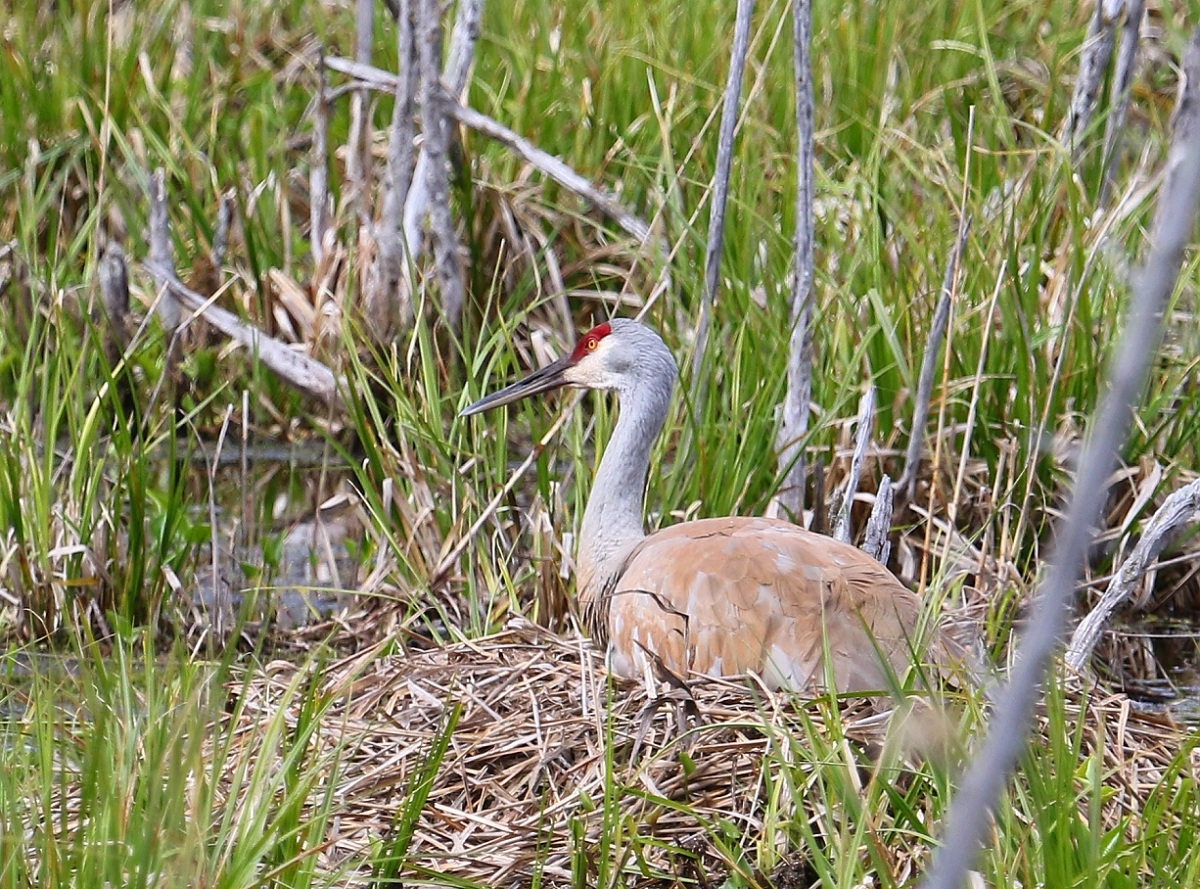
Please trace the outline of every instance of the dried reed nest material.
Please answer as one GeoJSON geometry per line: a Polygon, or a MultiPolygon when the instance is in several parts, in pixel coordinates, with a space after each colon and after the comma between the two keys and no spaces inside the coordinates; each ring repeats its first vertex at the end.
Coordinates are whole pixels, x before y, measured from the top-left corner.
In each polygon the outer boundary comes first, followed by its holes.
{"type": "MultiPolygon", "coordinates": [[[[797,808],[813,804],[800,787],[826,765],[868,777],[883,746],[946,726],[927,706],[914,707],[903,731],[888,730],[903,721],[869,701],[808,701],[770,694],[749,684],[706,680],[670,693],[672,705],[652,707],[642,687],[609,688],[600,654],[585,640],[564,638],[524,625],[500,634],[408,655],[377,657],[374,650],[346,659],[316,678],[332,702],[322,721],[321,752],[340,764],[331,774],[336,813],[326,852],[329,868],[366,877],[368,847],[391,838],[399,815],[424,778],[430,785],[408,848],[406,874],[419,878],[422,870],[499,885],[562,884],[577,874],[579,848],[593,856],[618,855],[637,834],[642,857],[624,862],[631,885],[663,885],[684,878],[717,885],[730,868],[758,860],[762,842],[785,843],[784,831],[763,832],[768,820],[776,825],[807,817],[820,836],[820,816],[797,808]],[[809,749],[804,739],[818,737],[825,743],[821,755],[809,749]],[[439,763],[429,761],[440,742],[446,747],[439,763]],[[818,762],[833,751],[836,762],[818,762]]],[[[1175,730],[1134,710],[1123,696],[1070,704],[1068,717],[1087,721],[1087,745],[1102,749],[1113,792],[1103,803],[1108,821],[1127,813],[1161,779],[1178,744],[1175,730]]],[[[251,745],[301,667],[278,663],[246,685],[236,733],[251,745]]],[[[917,839],[888,851],[898,871],[919,867],[926,848],[917,839]]],[[[782,862],[794,850],[776,848],[782,862]]]]}

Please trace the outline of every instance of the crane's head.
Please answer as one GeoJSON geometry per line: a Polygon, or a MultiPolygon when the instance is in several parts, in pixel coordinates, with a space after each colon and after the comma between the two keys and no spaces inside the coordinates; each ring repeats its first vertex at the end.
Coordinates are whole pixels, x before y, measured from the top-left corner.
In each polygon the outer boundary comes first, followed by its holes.
{"type": "Polygon", "coordinates": [[[677,372],[674,360],[658,333],[631,319],[616,319],[596,326],[583,335],[569,354],[523,379],[468,406],[459,415],[467,416],[565,386],[598,389],[614,389],[623,393],[647,386],[669,398],[677,372]]]}

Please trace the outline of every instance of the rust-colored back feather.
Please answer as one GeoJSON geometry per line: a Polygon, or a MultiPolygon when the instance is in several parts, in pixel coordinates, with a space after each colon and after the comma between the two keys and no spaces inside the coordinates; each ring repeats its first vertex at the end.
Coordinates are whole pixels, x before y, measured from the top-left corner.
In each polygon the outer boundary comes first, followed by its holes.
{"type": "Polygon", "coordinates": [[[644,538],[626,558],[623,572],[605,582],[603,590],[583,590],[585,600],[595,602],[586,612],[597,623],[592,632],[609,643],[610,669],[623,678],[641,677],[648,664],[647,649],[675,674],[737,675],[754,670],[772,687],[802,689],[825,685],[824,653],[828,649],[836,689],[846,691],[888,688],[888,670],[901,678],[915,658],[921,601],[878,562],[853,547],[778,520],[732,517],[682,523],[644,538]]]}

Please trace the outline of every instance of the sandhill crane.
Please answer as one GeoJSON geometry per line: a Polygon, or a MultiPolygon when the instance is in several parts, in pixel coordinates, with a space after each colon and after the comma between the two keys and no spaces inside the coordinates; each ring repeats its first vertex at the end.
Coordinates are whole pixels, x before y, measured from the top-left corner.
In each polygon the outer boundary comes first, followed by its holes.
{"type": "Polygon", "coordinates": [[[569,354],[524,379],[467,406],[464,417],[564,386],[616,391],[620,416],[596,473],[582,522],[577,559],[577,586],[586,625],[598,644],[607,644],[608,669],[619,677],[631,679],[654,674],[654,656],[673,674],[736,675],[754,671],[772,688],[811,689],[825,685],[825,652],[836,689],[843,692],[889,688],[890,676],[904,676],[916,652],[921,601],[878,562],[857,548],[779,520],[749,517],[710,518],[678,524],[646,536],[643,524],[644,495],[652,445],[664,427],[677,375],[676,362],[657,332],[633,320],[616,319],[588,330],[569,354]]]}

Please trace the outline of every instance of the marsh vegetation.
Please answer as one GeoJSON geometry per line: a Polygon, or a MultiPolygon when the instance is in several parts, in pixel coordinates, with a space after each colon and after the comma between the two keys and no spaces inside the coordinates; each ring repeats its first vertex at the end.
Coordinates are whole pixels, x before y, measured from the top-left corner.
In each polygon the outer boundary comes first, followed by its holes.
{"type": "MultiPolygon", "coordinates": [[[[284,886],[371,885],[907,886],[923,872],[959,768],[988,712],[988,684],[949,692],[936,740],[914,730],[910,700],[888,722],[876,701],[786,698],[743,683],[696,682],[687,700],[652,708],[645,689],[612,687],[579,630],[568,566],[596,452],[615,420],[605,399],[517,407],[481,420],[458,418],[459,409],[564,349],[595,320],[638,313],[660,330],[685,373],[646,493],[652,522],[766,511],[781,482],[775,440],[788,352],[796,141],[788,2],[761,2],[754,18],[720,277],[705,361],[693,366],[721,95],[729,63],[734,4],[519,0],[486,6],[465,102],[581,173],[650,227],[644,239],[476,128],[452,127],[447,190],[463,261],[462,305],[449,311],[435,265],[410,274],[411,319],[369,303],[381,250],[364,221],[379,219],[393,100],[328,64],[355,55],[356,7],[347,0],[10,1],[0,29],[0,665],[0,886],[284,886]],[[152,261],[150,194],[158,168],[175,265],[188,288],[340,380],[336,398],[299,390],[191,309],[167,326],[152,261]],[[128,273],[129,308],[113,315],[103,283],[118,245],[128,273]],[[280,588],[313,604],[308,621],[280,619],[280,588]],[[329,214],[313,213],[314,168],[328,173],[329,214]],[[298,523],[313,530],[310,551],[288,550],[298,523]]],[[[1113,100],[1103,94],[1092,124],[1068,143],[1061,138],[1093,12],[1068,2],[877,3],[814,3],[816,315],[808,501],[824,522],[848,474],[859,400],[868,383],[878,392],[874,439],[850,519],[860,534],[879,477],[898,477],[911,436],[925,436],[926,454],[892,541],[891,568],[971,631],[1000,673],[1040,572],[1122,321],[1168,146],[1180,62],[1193,23],[1172,3],[1147,9],[1127,119],[1116,142],[1104,138],[1113,100]],[[953,245],[971,218],[926,428],[913,430],[914,397],[953,245]]],[[[1106,634],[1095,654],[1096,686],[1056,668],[1029,752],[1000,806],[980,870],[985,886],[1200,886],[1200,814],[1193,738],[1166,714],[1123,693],[1134,680],[1172,687],[1146,637],[1106,634]]],[[[1104,515],[1078,600],[1081,613],[1100,593],[1163,500],[1198,477],[1196,258],[1189,251],[1121,469],[1108,483],[1104,515]]],[[[1199,597],[1194,540],[1183,534],[1142,579],[1132,612],[1191,620],[1199,597]]],[[[397,71],[397,30],[386,4],[375,4],[371,65],[397,71]]]]}

